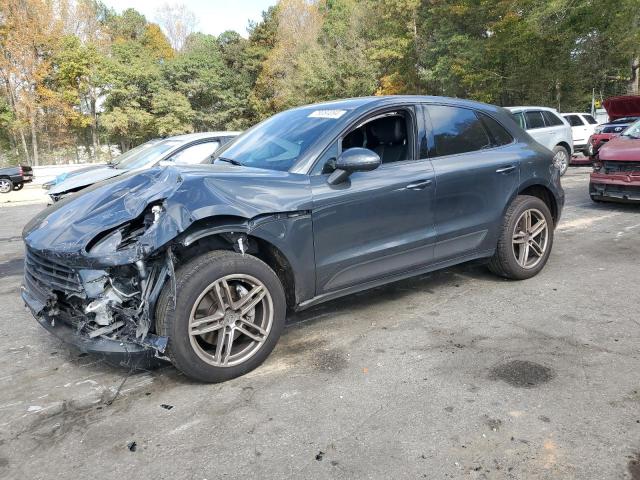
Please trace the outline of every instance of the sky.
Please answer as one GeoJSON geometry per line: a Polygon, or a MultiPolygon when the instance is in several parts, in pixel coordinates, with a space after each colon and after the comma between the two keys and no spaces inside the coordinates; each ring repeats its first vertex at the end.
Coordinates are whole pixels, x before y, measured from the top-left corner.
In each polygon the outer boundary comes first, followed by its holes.
{"type": "Polygon", "coordinates": [[[145,15],[148,21],[156,22],[156,9],[164,3],[175,4],[183,4],[194,13],[198,20],[196,31],[217,35],[227,30],[234,30],[246,37],[247,33],[246,29],[250,20],[257,21],[261,19],[261,13],[270,6],[275,4],[277,0],[170,0],[166,2],[162,0],[102,0],[106,5],[120,12],[128,8],[133,8],[145,15]]]}

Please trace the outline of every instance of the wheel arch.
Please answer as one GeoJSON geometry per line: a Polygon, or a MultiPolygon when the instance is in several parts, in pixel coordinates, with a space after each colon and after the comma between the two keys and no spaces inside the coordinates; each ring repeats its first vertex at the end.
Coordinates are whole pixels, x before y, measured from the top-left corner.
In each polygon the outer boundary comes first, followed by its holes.
{"type": "Polygon", "coordinates": [[[542,200],[546,204],[550,211],[555,225],[557,224],[559,211],[557,202],[551,190],[545,185],[537,183],[521,186],[516,195],[528,195],[536,197],[542,200]]]}
{"type": "Polygon", "coordinates": [[[563,140],[560,140],[556,145],[556,146],[560,146],[564,148],[565,148],[570,158],[573,152],[572,146],[563,140]]]}
{"type": "Polygon", "coordinates": [[[185,262],[194,257],[216,249],[229,250],[252,255],[266,263],[277,275],[283,286],[288,308],[293,308],[303,300],[292,264],[288,257],[283,250],[274,240],[262,234],[262,230],[257,229],[255,223],[269,221],[268,215],[257,220],[228,215],[196,221],[175,240],[175,254],[181,259],[181,263],[185,262]]]}

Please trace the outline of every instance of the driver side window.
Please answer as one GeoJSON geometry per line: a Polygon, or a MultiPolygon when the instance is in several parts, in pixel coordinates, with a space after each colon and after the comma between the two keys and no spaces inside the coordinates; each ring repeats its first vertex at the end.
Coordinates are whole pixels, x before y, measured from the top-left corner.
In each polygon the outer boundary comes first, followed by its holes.
{"type": "Polygon", "coordinates": [[[352,148],[366,148],[378,154],[383,164],[409,160],[411,156],[411,140],[413,131],[410,127],[411,116],[404,112],[391,112],[376,117],[352,129],[326,151],[319,163],[322,174],[328,174],[335,170],[335,164],[339,153],[352,148]]]}

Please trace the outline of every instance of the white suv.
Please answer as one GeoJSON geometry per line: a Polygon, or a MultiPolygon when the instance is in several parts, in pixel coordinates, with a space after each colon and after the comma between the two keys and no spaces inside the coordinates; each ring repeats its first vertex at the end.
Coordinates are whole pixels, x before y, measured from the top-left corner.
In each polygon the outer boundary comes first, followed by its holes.
{"type": "Polygon", "coordinates": [[[562,115],[568,122],[571,126],[573,138],[573,146],[575,151],[582,151],[585,156],[589,156],[587,148],[590,136],[595,133],[595,128],[598,123],[592,115],[587,113],[563,113],[562,115]]]}
{"type": "Polygon", "coordinates": [[[568,168],[571,156],[573,153],[573,139],[571,127],[567,121],[559,115],[555,109],[545,107],[531,106],[523,106],[519,107],[507,107],[512,113],[517,123],[524,129],[538,142],[554,152],[554,159],[560,170],[562,176],[568,168]]]}

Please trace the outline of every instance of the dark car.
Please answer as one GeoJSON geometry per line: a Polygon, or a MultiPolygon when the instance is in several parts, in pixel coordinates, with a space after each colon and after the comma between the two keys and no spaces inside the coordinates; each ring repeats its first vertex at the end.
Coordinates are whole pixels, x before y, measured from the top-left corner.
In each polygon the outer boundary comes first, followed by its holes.
{"type": "Polygon", "coordinates": [[[537,274],[547,262],[564,201],[558,167],[551,153],[515,124],[507,110],[486,104],[440,97],[394,96],[351,99],[296,108],[268,118],[218,151],[213,165],[155,167],[98,184],[43,211],[24,228],[26,251],[23,299],[39,322],[54,334],[88,352],[132,358],[148,350],[171,360],[178,369],[195,379],[214,383],[238,376],[259,366],[273,349],[283,329],[287,309],[299,310],[348,294],[470,260],[487,259],[492,272],[511,279],[527,279],[537,274]]]}
{"type": "Polygon", "coordinates": [[[640,120],[627,128],[620,136],[613,139],[601,148],[596,159],[593,163],[593,172],[591,173],[589,189],[592,200],[597,201],[619,201],[633,203],[640,202],[640,120]]]}
{"type": "Polygon", "coordinates": [[[29,183],[33,181],[33,169],[29,166],[16,166],[14,167],[0,168],[0,193],[8,193],[15,190],[21,190],[25,183],[29,183]]]}

